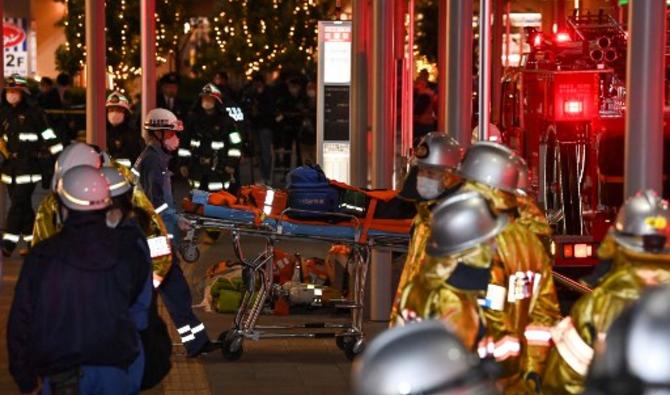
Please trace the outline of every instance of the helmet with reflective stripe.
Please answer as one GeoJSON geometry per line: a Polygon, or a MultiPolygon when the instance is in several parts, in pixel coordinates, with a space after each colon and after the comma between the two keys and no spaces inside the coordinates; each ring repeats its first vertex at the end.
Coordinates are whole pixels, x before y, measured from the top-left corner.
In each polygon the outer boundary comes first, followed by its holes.
{"type": "Polygon", "coordinates": [[[144,126],[144,130],[155,131],[183,131],[183,124],[171,111],[161,108],[155,108],[148,113],[146,119],[144,126]]]}
{"type": "Polygon", "coordinates": [[[612,324],[608,330],[604,346],[598,348],[605,351],[597,354],[589,372],[586,384],[587,394],[666,394],[670,392],[670,355],[668,351],[670,344],[670,286],[664,285],[652,289],[643,294],[637,302],[622,312],[612,324]]]}
{"type": "Polygon", "coordinates": [[[110,167],[103,167],[102,171],[109,184],[109,188],[111,197],[116,197],[124,194],[131,190],[132,186],[123,176],[116,168],[110,167]]]}
{"type": "Polygon", "coordinates": [[[18,74],[13,74],[5,80],[5,89],[18,89],[28,94],[30,94],[27,83],[26,79],[18,74]]]}
{"type": "Polygon", "coordinates": [[[455,169],[461,161],[463,154],[463,150],[457,141],[444,133],[438,132],[432,132],[424,136],[416,147],[412,161],[413,165],[436,168],[442,170],[455,169]]]}
{"type": "Polygon", "coordinates": [[[222,94],[220,90],[213,84],[211,83],[207,83],[202,89],[200,95],[201,97],[206,96],[210,96],[214,98],[220,103],[222,103],[222,94]]]}
{"type": "Polygon", "coordinates": [[[114,107],[118,107],[123,109],[131,113],[130,102],[127,97],[120,92],[115,91],[108,96],[105,104],[106,108],[114,107]]]}
{"type": "Polygon", "coordinates": [[[89,166],[77,166],[67,171],[57,185],[57,192],[63,204],[70,209],[77,211],[93,211],[105,209],[111,205],[109,184],[102,172],[101,169],[89,166]]]}
{"type": "Polygon", "coordinates": [[[493,238],[504,228],[508,221],[507,216],[503,214],[496,216],[491,209],[485,197],[475,191],[468,191],[455,194],[438,203],[432,211],[431,230],[430,238],[426,247],[426,251],[430,256],[440,257],[466,250],[493,238]]]}
{"type": "Polygon", "coordinates": [[[467,151],[459,169],[458,174],[465,179],[477,182],[510,193],[516,193],[518,185],[519,170],[515,153],[503,145],[492,142],[478,142],[470,147],[467,151]]]}
{"type": "Polygon", "coordinates": [[[443,322],[436,320],[428,320],[386,330],[373,340],[362,355],[354,363],[352,371],[353,392],[358,395],[453,394],[493,394],[494,385],[485,363],[480,362],[479,358],[466,349],[457,336],[449,331],[443,322]]]}
{"type": "Polygon", "coordinates": [[[75,143],[68,146],[61,152],[56,161],[51,187],[54,192],[56,191],[56,187],[59,180],[68,170],[75,167],[84,165],[99,168],[102,166],[102,159],[100,154],[90,145],[82,143],[75,143]]]}
{"type": "Polygon", "coordinates": [[[668,202],[664,200],[653,190],[645,190],[628,199],[619,212],[613,230],[614,239],[621,245],[632,250],[661,253],[666,253],[670,251],[667,245],[670,228],[670,210],[668,206],[668,202]]]}

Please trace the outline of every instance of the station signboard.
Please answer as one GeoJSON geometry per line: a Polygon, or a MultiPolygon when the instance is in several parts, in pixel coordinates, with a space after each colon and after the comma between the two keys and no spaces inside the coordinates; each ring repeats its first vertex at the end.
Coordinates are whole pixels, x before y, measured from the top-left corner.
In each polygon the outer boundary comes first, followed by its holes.
{"type": "Polygon", "coordinates": [[[28,54],[28,27],[26,18],[4,18],[3,25],[4,59],[4,73],[6,77],[15,73],[24,76],[28,75],[28,65],[29,61],[28,54]]]}
{"type": "Polygon", "coordinates": [[[350,125],[349,104],[351,73],[351,59],[352,27],[350,21],[320,21],[318,25],[319,53],[317,106],[317,161],[322,167],[327,177],[343,182],[349,183],[350,149],[350,125]]]}

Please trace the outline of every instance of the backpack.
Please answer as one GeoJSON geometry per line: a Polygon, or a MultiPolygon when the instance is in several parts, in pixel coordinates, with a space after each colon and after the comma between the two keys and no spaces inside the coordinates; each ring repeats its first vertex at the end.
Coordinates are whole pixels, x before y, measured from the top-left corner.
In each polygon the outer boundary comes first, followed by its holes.
{"type": "MultiPolygon", "coordinates": [[[[317,165],[312,166],[304,165],[294,169],[287,174],[288,202],[288,207],[299,210],[305,210],[323,212],[338,212],[339,193],[335,188],[331,187],[322,169],[317,165]]],[[[311,219],[323,218],[320,214],[294,212],[289,214],[292,218],[313,218],[311,219]]]]}

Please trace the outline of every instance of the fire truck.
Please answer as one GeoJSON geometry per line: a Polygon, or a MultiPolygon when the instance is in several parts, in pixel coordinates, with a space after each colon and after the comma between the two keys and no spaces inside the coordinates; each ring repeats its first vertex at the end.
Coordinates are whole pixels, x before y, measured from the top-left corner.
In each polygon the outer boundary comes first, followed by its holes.
{"type": "MultiPolygon", "coordinates": [[[[528,161],[531,187],[553,226],[555,235],[551,247],[555,254],[557,267],[587,267],[597,263],[596,252],[599,242],[605,235],[623,201],[623,188],[627,33],[612,17],[601,12],[596,14],[573,14],[568,20],[565,28],[551,35],[531,29],[525,30],[531,50],[523,56],[520,68],[504,74],[502,87],[501,128],[503,141],[523,156],[528,161]]],[[[664,174],[670,173],[666,160],[664,174]]],[[[666,131],[665,146],[669,140],[666,131]]]]}

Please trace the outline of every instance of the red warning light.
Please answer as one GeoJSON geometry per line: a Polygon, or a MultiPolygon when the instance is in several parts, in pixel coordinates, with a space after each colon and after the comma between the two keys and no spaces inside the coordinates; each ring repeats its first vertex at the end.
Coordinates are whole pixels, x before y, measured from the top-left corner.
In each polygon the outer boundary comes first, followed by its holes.
{"type": "Polygon", "coordinates": [[[564,104],[564,112],[567,114],[581,114],[583,111],[583,101],[571,100],[569,101],[565,101],[564,104]]]}
{"type": "Polygon", "coordinates": [[[539,47],[542,45],[543,39],[542,34],[540,33],[538,33],[534,35],[532,41],[534,47],[539,47]]]}
{"type": "Polygon", "coordinates": [[[571,38],[569,34],[565,32],[560,32],[555,35],[555,41],[559,43],[567,42],[571,41],[571,38]]]}

